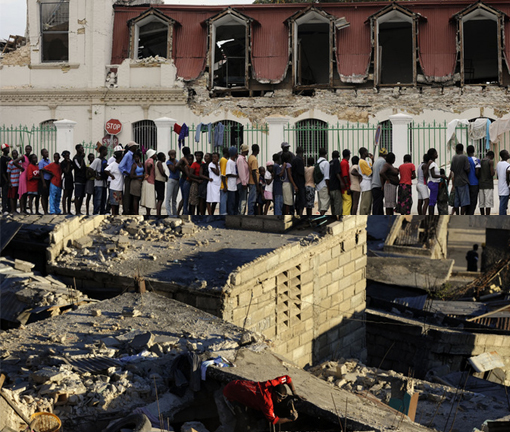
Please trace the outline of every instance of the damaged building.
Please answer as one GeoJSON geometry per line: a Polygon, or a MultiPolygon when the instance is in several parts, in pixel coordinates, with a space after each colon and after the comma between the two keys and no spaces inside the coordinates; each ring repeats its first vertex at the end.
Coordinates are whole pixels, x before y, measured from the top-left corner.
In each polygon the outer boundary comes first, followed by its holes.
{"type": "Polygon", "coordinates": [[[308,4],[266,4],[230,6],[204,6],[168,5],[161,2],[98,1],[87,4],[74,0],[56,2],[28,0],[27,45],[6,55],[0,66],[2,117],[4,123],[1,138],[17,146],[27,131],[8,128],[30,120],[35,148],[46,146],[60,151],[82,140],[92,148],[97,141],[112,142],[104,130],[107,121],[114,118],[123,125],[116,137],[123,143],[134,140],[146,147],[164,151],[185,144],[196,150],[211,151],[214,147],[259,143],[263,160],[268,160],[284,141],[305,147],[305,155],[316,155],[319,146],[330,151],[348,148],[354,153],[362,146],[371,147],[376,136],[379,144],[397,154],[397,165],[408,152],[416,164],[429,147],[438,147],[440,165],[446,165],[454,151],[455,138],[447,129],[447,123],[463,118],[456,130],[456,139],[475,146],[478,155],[510,147],[508,112],[510,10],[506,0],[478,1],[349,2],[308,4]],[[180,133],[185,123],[190,133],[180,133]]]}

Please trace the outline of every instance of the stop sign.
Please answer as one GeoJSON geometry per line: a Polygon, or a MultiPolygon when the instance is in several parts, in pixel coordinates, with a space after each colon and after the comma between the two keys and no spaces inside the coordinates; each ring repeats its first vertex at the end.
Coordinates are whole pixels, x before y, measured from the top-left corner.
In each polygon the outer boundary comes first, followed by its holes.
{"type": "Polygon", "coordinates": [[[122,129],[122,125],[120,121],[116,119],[110,119],[110,120],[106,122],[105,127],[106,132],[111,135],[116,135],[120,133],[122,129]]]}

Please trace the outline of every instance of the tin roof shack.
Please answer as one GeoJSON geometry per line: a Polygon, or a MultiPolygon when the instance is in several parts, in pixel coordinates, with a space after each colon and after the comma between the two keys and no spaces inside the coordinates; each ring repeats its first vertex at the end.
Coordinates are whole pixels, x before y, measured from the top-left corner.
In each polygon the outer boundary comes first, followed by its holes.
{"type": "MultiPolygon", "coordinates": [[[[252,223],[259,220],[261,224],[259,230],[255,224],[249,230],[225,229],[223,221],[195,223],[172,219],[144,222],[132,217],[107,218],[88,233],[85,239],[72,239],[72,232],[64,239],[53,237],[67,245],[70,240],[73,247],[65,247],[60,254],[55,254],[56,246],[50,245],[54,259],[49,265],[50,270],[72,283],[75,278],[77,287],[91,295],[113,295],[134,288],[134,278],[141,277],[145,278],[146,287],[213,314],[241,327],[262,333],[275,342],[275,351],[291,359],[300,366],[311,365],[328,356],[342,355],[364,358],[366,350],[364,321],[366,272],[366,216],[347,216],[341,221],[329,225],[323,234],[289,230],[282,234],[274,234],[263,230],[267,220],[263,217],[249,217],[252,223]]],[[[63,226],[59,232],[66,232],[63,226]]]]}

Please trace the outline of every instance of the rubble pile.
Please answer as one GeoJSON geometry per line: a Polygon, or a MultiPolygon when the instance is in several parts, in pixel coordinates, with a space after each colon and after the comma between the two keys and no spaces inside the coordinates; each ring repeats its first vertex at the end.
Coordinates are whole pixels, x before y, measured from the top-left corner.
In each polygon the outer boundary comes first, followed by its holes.
{"type": "Polygon", "coordinates": [[[246,343],[256,350],[264,350],[267,346],[260,335],[250,333],[248,338],[235,327],[207,314],[155,294],[136,294],[125,294],[112,299],[90,305],[68,314],[0,333],[0,345],[2,372],[9,378],[3,388],[4,393],[28,417],[38,411],[54,412],[70,430],[79,431],[80,422],[84,419],[118,418],[133,412],[138,407],[145,407],[156,401],[156,395],[162,399],[173,389],[172,403],[164,415],[171,420],[174,413],[193,402],[193,391],[200,387],[201,361],[222,356],[226,363],[234,361],[236,350],[242,345],[246,349],[246,343]],[[194,363],[199,369],[191,368],[194,363]]]}
{"type": "Polygon", "coordinates": [[[415,421],[425,426],[442,430],[452,407],[459,410],[454,430],[463,431],[470,431],[476,426],[480,427],[486,419],[496,420],[508,415],[507,401],[500,398],[465,390],[461,390],[463,382],[459,383],[460,389],[449,385],[445,382],[441,383],[431,382],[408,377],[400,373],[390,370],[384,370],[373,367],[367,367],[356,359],[345,360],[343,358],[337,361],[328,361],[307,370],[311,373],[335,386],[362,395],[373,395],[383,403],[388,405],[392,396],[392,383],[396,381],[410,381],[415,392],[419,392],[419,399],[415,421]]]}
{"type": "Polygon", "coordinates": [[[50,275],[45,277],[33,270],[34,264],[19,259],[11,260],[1,256],[0,261],[0,296],[1,318],[9,326],[14,326],[50,316],[61,315],[69,310],[94,301],[79,291],[68,287],[50,275]]]}

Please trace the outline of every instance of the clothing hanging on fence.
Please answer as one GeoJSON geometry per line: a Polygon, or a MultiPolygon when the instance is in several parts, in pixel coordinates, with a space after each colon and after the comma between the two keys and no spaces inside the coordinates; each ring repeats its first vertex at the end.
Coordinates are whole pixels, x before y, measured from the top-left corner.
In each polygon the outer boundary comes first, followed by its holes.
{"type": "Polygon", "coordinates": [[[487,119],[486,128],[486,150],[489,150],[490,148],[490,130],[491,120],[489,119],[487,119]]]}
{"type": "Polygon", "coordinates": [[[498,119],[492,123],[491,122],[490,129],[490,140],[494,143],[498,143],[500,140],[502,135],[510,131],[510,118],[505,119],[498,119]]]}
{"type": "Polygon", "coordinates": [[[180,131],[178,140],[179,148],[180,150],[184,142],[186,137],[187,138],[189,135],[189,129],[185,122],[183,123],[180,131]]]}
{"type": "Polygon", "coordinates": [[[223,142],[225,126],[220,122],[215,126],[213,135],[214,137],[214,148],[218,147],[223,146],[223,142]]]}
{"type": "Polygon", "coordinates": [[[204,132],[208,132],[208,142],[210,145],[211,141],[211,137],[212,123],[199,123],[196,129],[195,138],[195,142],[198,143],[200,142],[201,134],[204,132]]]}
{"type": "Polygon", "coordinates": [[[175,123],[173,129],[175,133],[179,135],[181,131],[182,127],[179,124],[175,123]]]}
{"type": "Polygon", "coordinates": [[[468,126],[468,130],[470,139],[473,140],[478,140],[483,139],[486,137],[487,119],[483,118],[479,118],[474,121],[475,122],[470,122],[468,126]]]}
{"type": "Polygon", "coordinates": [[[447,128],[447,134],[446,139],[448,144],[455,136],[456,130],[456,129],[459,124],[462,124],[468,126],[469,124],[469,120],[465,119],[455,119],[448,123],[447,128]]]}

